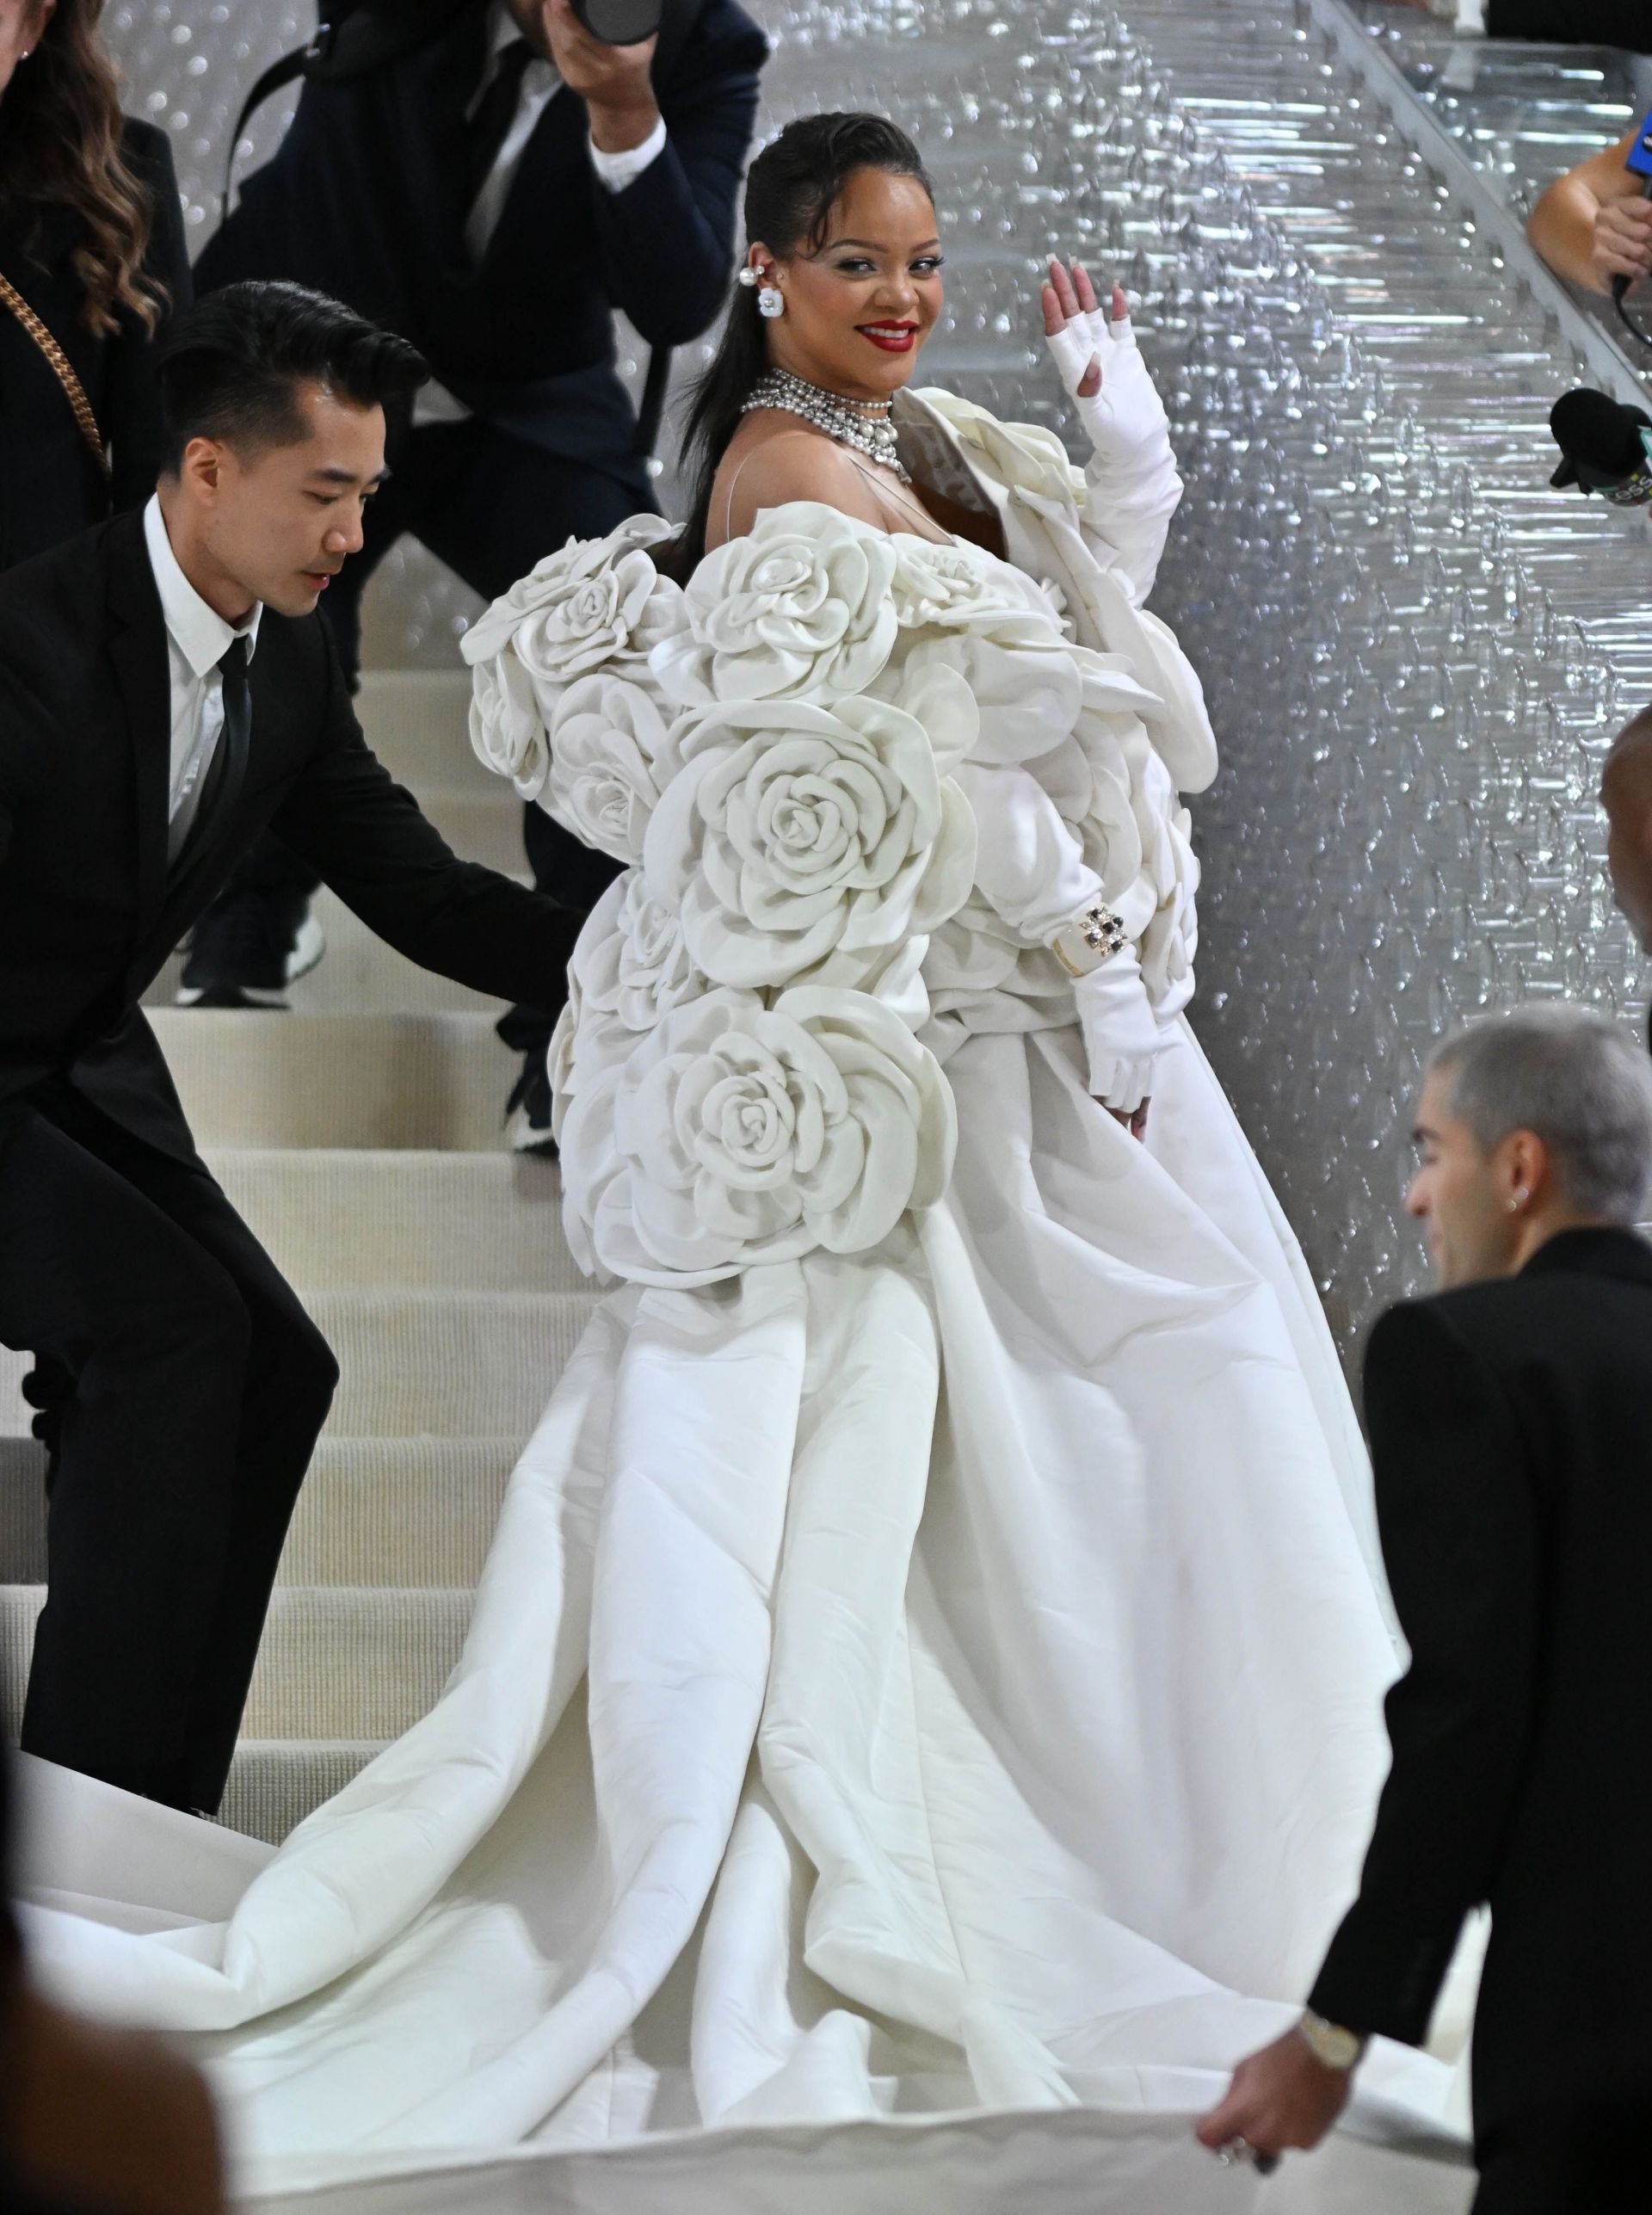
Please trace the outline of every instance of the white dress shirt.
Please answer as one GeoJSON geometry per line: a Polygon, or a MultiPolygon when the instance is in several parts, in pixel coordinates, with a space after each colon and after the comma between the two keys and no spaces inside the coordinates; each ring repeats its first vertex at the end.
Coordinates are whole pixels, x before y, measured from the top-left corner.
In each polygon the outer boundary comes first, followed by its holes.
{"type": "MultiPolygon", "coordinates": [[[[494,163],[472,205],[465,225],[465,241],[474,265],[483,261],[519,170],[526,148],[544,111],[564,83],[552,63],[535,55],[524,71],[518,105],[494,163]]],[[[634,148],[611,154],[589,143],[589,157],[599,181],[609,192],[621,192],[650,166],[666,145],[666,126],[661,118],[645,139],[634,148]]],[[[495,0],[490,11],[489,62],[465,113],[472,115],[498,71],[502,52],[523,35],[505,0],[495,0]]],[[[415,398],[414,425],[466,420],[471,411],[441,386],[430,382],[415,398]]]]}
{"type": "Polygon", "coordinates": [[[217,665],[238,635],[246,637],[249,663],[254,652],[263,606],[257,602],[240,627],[230,625],[201,598],[185,576],[172,549],[157,496],[151,496],[143,513],[145,541],[160,599],[168,643],[170,713],[168,861],[176,861],[196,814],[200,788],[224,728],[223,680],[217,665]]]}

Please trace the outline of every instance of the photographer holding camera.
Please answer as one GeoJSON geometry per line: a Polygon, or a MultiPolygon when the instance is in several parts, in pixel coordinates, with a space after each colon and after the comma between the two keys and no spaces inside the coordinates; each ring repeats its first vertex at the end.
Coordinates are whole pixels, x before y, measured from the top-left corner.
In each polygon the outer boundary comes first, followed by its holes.
{"type": "MultiPolygon", "coordinates": [[[[570,535],[598,536],[654,501],[646,444],[614,369],[613,312],[619,308],[657,355],[705,331],[728,295],[735,202],[753,129],[767,40],[734,0],[359,0],[340,31],[376,14],[396,53],[344,82],[311,74],[275,157],[246,180],[238,205],[206,248],[194,270],[198,294],[243,278],[288,278],[333,296],[416,345],[434,375],[390,447],[391,476],[366,513],[364,548],[330,583],[324,602],[351,683],[359,668],[359,597],[368,573],[398,536],[410,532],[484,597],[495,598],[570,535]],[[598,35],[653,23],[655,34],[616,45],[598,35]]],[[[320,931],[308,914],[314,875],[273,841],[261,847],[196,929],[180,995],[182,1005],[282,1005],[285,987],[320,957],[320,931]]],[[[590,907],[615,868],[529,806],[526,839],[535,884],[577,912],[590,907]]],[[[499,1028],[526,1059],[512,1101],[512,1143],[528,1151],[550,1143],[545,1047],[557,1009],[514,1009],[499,1028]]]]}

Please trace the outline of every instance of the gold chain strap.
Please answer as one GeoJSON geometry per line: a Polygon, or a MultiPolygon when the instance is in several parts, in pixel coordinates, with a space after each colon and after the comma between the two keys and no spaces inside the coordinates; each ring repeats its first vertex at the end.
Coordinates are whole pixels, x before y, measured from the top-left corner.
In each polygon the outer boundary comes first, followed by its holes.
{"type": "Polygon", "coordinates": [[[106,478],[112,472],[93,411],[76,372],[47,327],[3,275],[0,274],[0,297],[41,353],[59,380],[71,407],[83,435],[106,478]]]}

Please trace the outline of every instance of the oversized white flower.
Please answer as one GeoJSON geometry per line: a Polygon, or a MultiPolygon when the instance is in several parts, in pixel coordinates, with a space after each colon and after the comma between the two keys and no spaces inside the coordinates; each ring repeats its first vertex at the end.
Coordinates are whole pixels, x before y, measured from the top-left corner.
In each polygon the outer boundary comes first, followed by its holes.
{"type": "Polygon", "coordinates": [[[1056,433],[1030,424],[1002,423],[974,404],[938,388],[921,388],[913,396],[943,416],[967,455],[993,481],[1032,500],[1057,509],[1082,505],[1084,480],[1056,433]]]}
{"type": "Polygon", "coordinates": [[[793,989],[766,1009],[755,995],[718,990],[680,1008],[639,1042],[622,1070],[590,1091],[576,1091],[564,1123],[561,1153],[569,1204],[579,1211],[601,1265],[635,1281],[673,1285],[706,1284],[760,1263],[793,1260],[818,1249],[849,1255],[875,1248],[909,1208],[932,1205],[946,1189],[956,1145],[955,1114],[950,1089],[933,1057],[892,1011],[859,992],[813,986],[793,989]]]}
{"type": "Polygon", "coordinates": [[[1191,842],[1192,819],[1186,808],[1175,807],[1156,818],[1146,846],[1146,869],[1158,895],[1158,904],[1142,934],[1139,950],[1143,983],[1161,1021],[1180,1010],[1192,996],[1193,986],[1193,966],[1198,946],[1196,895],[1200,868],[1191,842]]]}
{"type": "Polygon", "coordinates": [[[1005,608],[996,624],[984,621],[966,630],[928,629],[915,633],[899,672],[903,688],[942,666],[963,679],[972,696],[980,719],[978,737],[971,750],[976,760],[1002,765],[1026,764],[1052,751],[1073,732],[1081,711],[1082,694],[1080,670],[1052,618],[1040,629],[1039,619],[1025,610],[1005,608]]]}
{"type": "Polygon", "coordinates": [[[891,595],[902,628],[981,629],[1050,646],[1065,639],[1061,614],[1042,585],[964,540],[934,542],[906,533],[893,540],[896,558],[891,595]],[[1016,616],[1026,616],[1026,623],[1017,627],[1016,616]]]}
{"type": "Polygon", "coordinates": [[[539,689],[544,711],[548,718],[564,686],[605,664],[643,682],[650,653],[685,623],[681,588],[658,573],[647,549],[672,534],[672,527],[656,515],[632,516],[602,540],[570,540],[492,603],[462,640],[462,652],[473,663],[490,659],[508,640],[539,689]]]}
{"type": "Polygon", "coordinates": [[[701,706],[718,701],[830,696],[859,693],[876,677],[887,658],[898,627],[890,591],[896,555],[888,534],[818,503],[792,503],[759,514],[749,534],[726,543],[702,560],[686,591],[687,630],[657,649],[650,664],[663,689],[682,706],[701,706]]]}
{"type": "Polygon", "coordinates": [[[669,730],[651,693],[630,679],[604,672],[577,680],[560,694],[551,716],[548,732],[548,771],[539,799],[546,810],[586,843],[629,865],[640,861],[648,822],[663,791],[680,766],[669,730]]]}
{"type": "Polygon", "coordinates": [[[510,780],[521,798],[531,800],[539,797],[550,769],[550,755],[544,724],[531,680],[507,640],[495,655],[475,663],[468,725],[473,750],[487,768],[510,780]]]}
{"type": "Polygon", "coordinates": [[[810,972],[822,983],[858,984],[897,945],[933,929],[965,902],[972,883],[976,844],[973,817],[959,787],[940,776],[925,727],[903,710],[874,698],[854,698],[827,706],[792,700],[731,703],[710,713],[681,737],[686,766],[654,811],[644,856],[650,888],[681,914],[688,949],[697,966],[719,983],[757,986],[783,985],[810,972]]]}
{"type": "Polygon", "coordinates": [[[590,1009],[611,1015],[632,1033],[650,1030],[666,1014],[710,990],[709,981],[690,959],[679,914],[655,899],[641,871],[630,871],[606,892],[590,917],[576,949],[571,969],[590,1009]]]}

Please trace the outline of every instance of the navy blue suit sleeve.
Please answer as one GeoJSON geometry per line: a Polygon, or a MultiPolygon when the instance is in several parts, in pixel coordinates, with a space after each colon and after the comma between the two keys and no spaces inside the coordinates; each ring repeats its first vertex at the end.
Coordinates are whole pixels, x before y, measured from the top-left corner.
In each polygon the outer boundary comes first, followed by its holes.
{"type": "Polygon", "coordinates": [[[1520,1435],[1497,1382],[1433,1302],[1394,1309],[1372,1334],[1365,1369],[1365,1399],[1384,1564],[1412,1659],[1385,1703],[1392,1756],[1356,1901],[1335,1934],[1309,2004],[1347,2028],[1421,2042],[1466,1914],[1486,1898],[1507,1835],[1529,1747],[1538,1622],[1539,1555],[1536,1500],[1520,1435]]]}
{"type": "Polygon", "coordinates": [[[660,155],[624,191],[612,193],[591,172],[595,225],[609,296],[650,345],[676,347],[707,330],[727,299],[732,272],[736,203],[755,123],[759,70],[767,51],[760,34],[749,33],[715,42],[699,55],[691,45],[682,71],[659,96],[668,140],[660,155]]]}

